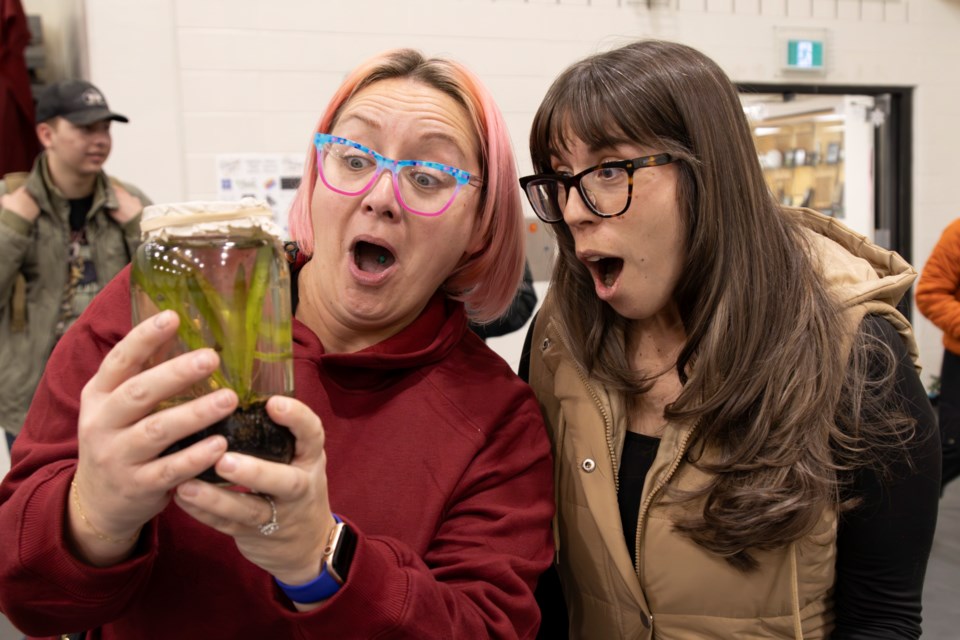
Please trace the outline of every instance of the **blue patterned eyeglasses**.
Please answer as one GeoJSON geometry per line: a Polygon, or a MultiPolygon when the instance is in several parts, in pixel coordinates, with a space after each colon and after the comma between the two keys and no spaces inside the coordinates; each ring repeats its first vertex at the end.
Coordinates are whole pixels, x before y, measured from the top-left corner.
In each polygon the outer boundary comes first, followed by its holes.
{"type": "Polygon", "coordinates": [[[318,172],[323,183],[334,192],[349,196],[357,196],[366,193],[377,181],[384,170],[391,171],[394,192],[398,201],[405,210],[417,215],[432,217],[441,215],[448,209],[463,186],[468,185],[478,188],[482,186],[482,180],[466,171],[441,163],[417,160],[395,160],[388,158],[357,142],[329,134],[317,133],[314,141],[317,151],[318,172]]]}

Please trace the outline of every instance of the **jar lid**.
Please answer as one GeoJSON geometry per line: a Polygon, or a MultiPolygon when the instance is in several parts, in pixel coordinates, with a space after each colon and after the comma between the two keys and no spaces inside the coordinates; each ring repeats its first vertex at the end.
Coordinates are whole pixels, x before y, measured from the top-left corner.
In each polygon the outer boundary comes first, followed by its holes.
{"type": "Polygon", "coordinates": [[[253,197],[246,197],[233,201],[195,201],[176,203],[156,204],[144,207],[140,227],[143,238],[156,236],[158,232],[174,229],[176,235],[196,235],[214,232],[225,232],[231,228],[259,228],[280,239],[280,230],[273,221],[274,214],[266,203],[253,197]]]}

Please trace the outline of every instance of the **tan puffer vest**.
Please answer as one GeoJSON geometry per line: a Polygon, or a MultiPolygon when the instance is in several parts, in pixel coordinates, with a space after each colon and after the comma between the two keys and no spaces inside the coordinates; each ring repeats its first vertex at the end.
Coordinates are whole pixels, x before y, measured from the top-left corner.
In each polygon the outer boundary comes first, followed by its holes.
{"type": "MultiPolygon", "coordinates": [[[[671,529],[677,508],[698,509],[698,504],[665,506],[661,501],[665,484],[688,489],[707,480],[700,470],[681,462],[695,425],[671,424],[664,435],[641,495],[639,571],[635,569],[624,542],[617,500],[617,466],[628,422],[623,400],[589,378],[573,361],[551,318],[554,297],[548,294],[535,326],[529,380],[540,401],[553,444],[558,511],[556,519],[557,563],[569,609],[571,638],[623,639],[675,638],[827,638],[832,628],[832,590],[835,564],[836,518],[833,509],[826,509],[814,530],[806,537],[781,549],[755,553],[760,569],[746,574],[671,529]]],[[[848,343],[866,313],[882,314],[898,329],[916,363],[917,350],[908,321],[894,308],[917,274],[898,254],[877,247],[832,219],[809,210],[790,209],[809,231],[810,244],[833,293],[844,303],[848,343]]]]}

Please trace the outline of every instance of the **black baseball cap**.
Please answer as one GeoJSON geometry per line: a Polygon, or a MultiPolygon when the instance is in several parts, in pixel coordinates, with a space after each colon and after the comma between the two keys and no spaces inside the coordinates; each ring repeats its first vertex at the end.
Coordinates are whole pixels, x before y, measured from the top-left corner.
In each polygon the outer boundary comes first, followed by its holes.
{"type": "Polygon", "coordinates": [[[128,123],[127,117],[110,111],[104,96],[93,84],[82,80],[65,80],[46,87],[38,94],[36,112],[36,121],[40,123],[59,116],[78,126],[86,126],[100,121],[111,120],[128,123]]]}

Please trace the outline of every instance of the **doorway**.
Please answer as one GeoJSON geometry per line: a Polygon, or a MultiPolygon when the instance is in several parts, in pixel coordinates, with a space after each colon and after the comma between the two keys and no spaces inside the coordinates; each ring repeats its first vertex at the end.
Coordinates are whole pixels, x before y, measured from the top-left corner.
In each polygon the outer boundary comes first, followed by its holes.
{"type": "Polygon", "coordinates": [[[896,251],[909,262],[912,258],[911,157],[912,88],[904,87],[740,84],[741,100],[753,130],[759,158],[769,185],[779,201],[785,204],[810,207],[835,217],[881,246],[896,251]]]}

